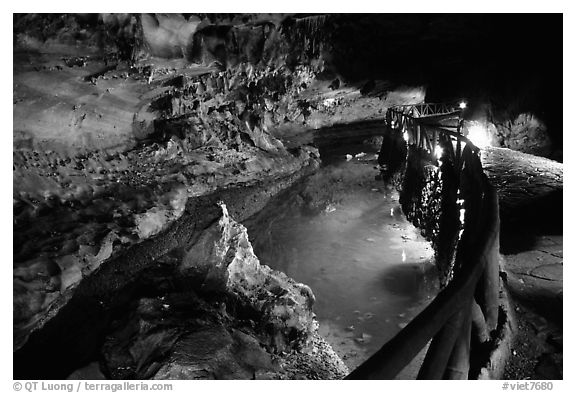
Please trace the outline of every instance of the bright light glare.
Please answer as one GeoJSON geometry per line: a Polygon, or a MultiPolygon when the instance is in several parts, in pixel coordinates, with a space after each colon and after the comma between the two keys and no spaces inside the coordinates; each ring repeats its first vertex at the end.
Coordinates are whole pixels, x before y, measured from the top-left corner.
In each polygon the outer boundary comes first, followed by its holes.
{"type": "Polygon", "coordinates": [[[438,160],[442,158],[443,152],[443,148],[438,145],[436,145],[434,153],[435,155],[438,160]]]}
{"type": "Polygon", "coordinates": [[[461,102],[459,105],[459,106],[461,109],[465,109],[467,106],[466,102],[461,102]]]}
{"type": "Polygon", "coordinates": [[[490,145],[490,141],[489,139],[487,130],[483,126],[479,125],[473,125],[468,129],[468,133],[467,138],[475,145],[480,148],[483,148],[490,145]]]}

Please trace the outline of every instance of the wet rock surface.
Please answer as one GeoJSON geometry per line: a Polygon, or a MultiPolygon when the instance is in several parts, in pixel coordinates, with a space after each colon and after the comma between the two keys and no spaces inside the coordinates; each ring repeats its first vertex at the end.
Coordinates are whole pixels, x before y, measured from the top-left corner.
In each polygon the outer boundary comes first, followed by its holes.
{"type": "MultiPolygon", "coordinates": [[[[174,159],[163,155],[171,147],[170,143],[167,150],[160,147],[152,161],[147,154],[128,154],[124,160],[129,167],[124,173],[115,171],[105,179],[96,179],[86,172],[78,171],[83,184],[71,186],[80,193],[59,199],[56,193],[46,199],[28,195],[44,191],[38,183],[26,189],[27,173],[15,178],[15,187],[25,196],[14,200],[15,225],[14,289],[16,337],[25,337],[26,333],[36,328],[48,311],[54,312],[57,300],[75,288],[83,278],[93,273],[105,261],[114,258],[130,247],[157,235],[183,216],[188,200],[236,184],[253,184],[267,180],[280,179],[315,165],[314,152],[302,150],[298,158],[291,154],[280,156],[276,155],[240,153],[235,157],[223,150],[206,150],[192,153],[199,165],[192,164],[190,155],[179,165],[174,165],[174,159]],[[286,162],[284,166],[271,169],[278,160],[286,162]],[[246,169],[246,161],[251,167],[242,171],[235,168],[238,164],[246,169]]],[[[56,188],[62,184],[54,183],[56,188]]]]}
{"type": "Polygon", "coordinates": [[[79,302],[86,293],[86,284],[98,278],[97,274],[84,281],[70,303],[43,328],[33,335],[28,344],[15,354],[15,369],[18,376],[41,375],[46,378],[65,377],[82,379],[88,376],[100,375],[108,379],[166,379],[338,379],[346,375],[348,370],[331,348],[317,334],[317,324],[313,311],[314,296],[309,287],[298,283],[283,274],[260,264],[252,250],[245,228],[231,219],[225,206],[221,205],[218,219],[207,226],[192,244],[165,254],[140,271],[131,268],[129,273],[136,276],[131,285],[122,284],[115,292],[110,288],[102,287],[112,298],[100,302],[100,312],[88,302],[79,302]],[[54,364],[54,356],[64,362],[54,364]],[[78,369],[85,362],[90,365],[78,369]]]}
{"type": "Polygon", "coordinates": [[[508,149],[490,147],[482,150],[482,162],[489,179],[498,189],[502,221],[501,249],[506,285],[510,293],[517,325],[510,358],[502,377],[509,379],[563,379],[563,373],[563,209],[563,164],[552,160],[508,149]]]}
{"type": "MultiPolygon", "coordinates": [[[[15,51],[13,185],[14,195],[14,303],[15,349],[22,346],[30,332],[42,327],[71,297],[82,280],[135,245],[156,237],[183,217],[191,199],[227,188],[277,181],[314,167],[318,158],[316,149],[302,145],[312,142],[305,135],[310,128],[383,117],[383,106],[424,99],[420,89],[404,89],[397,92],[382,90],[380,96],[369,97],[359,93],[359,87],[342,84],[337,88],[329,88],[330,82],[316,79],[322,65],[306,63],[289,69],[280,60],[289,52],[291,35],[287,33],[268,38],[274,42],[283,42],[282,50],[245,62],[242,57],[223,68],[213,64],[191,64],[184,58],[165,55],[161,58],[143,52],[126,55],[121,48],[123,34],[138,41],[137,18],[119,15],[90,22],[84,34],[72,39],[84,22],[71,23],[68,16],[41,17],[30,15],[17,22],[15,51]],[[47,26],[45,34],[21,27],[39,18],[47,26]],[[103,26],[121,29],[107,31],[103,26]],[[85,53],[77,48],[84,43],[85,53]]],[[[158,17],[157,32],[151,35],[164,39],[155,44],[183,42],[180,35],[192,31],[191,22],[158,17]]],[[[309,21],[296,28],[315,29],[319,27],[309,21]]],[[[206,53],[214,48],[202,48],[199,52],[206,53]]]]}
{"type": "Polygon", "coordinates": [[[501,213],[503,221],[520,221],[528,217],[532,220],[537,220],[541,225],[545,225],[551,218],[554,225],[556,220],[561,222],[562,213],[563,171],[563,164],[549,159],[508,149],[492,147],[488,147],[481,150],[481,158],[483,167],[492,184],[498,189],[501,213]]]}
{"type": "MultiPolygon", "coordinates": [[[[222,216],[176,264],[180,283],[187,281],[198,283],[197,292],[191,289],[159,293],[153,297],[142,297],[132,302],[132,309],[121,318],[112,322],[112,332],[107,335],[102,348],[104,369],[112,379],[332,379],[346,376],[347,369],[317,334],[317,324],[312,310],[314,296],[309,288],[266,266],[260,264],[253,252],[244,227],[230,219],[224,205],[222,216]],[[315,364],[324,364],[321,368],[311,367],[315,364]]],[[[157,289],[166,285],[155,285],[157,289]]]]}
{"type": "Polygon", "coordinates": [[[545,124],[535,116],[529,113],[522,113],[513,120],[503,124],[496,124],[498,143],[503,147],[522,152],[544,157],[551,157],[554,147],[551,139],[547,132],[547,128],[545,124]]]}
{"type": "Polygon", "coordinates": [[[506,377],[513,379],[563,379],[563,236],[539,236],[530,250],[509,254],[504,256],[505,267],[507,272],[507,282],[511,295],[515,302],[515,312],[518,323],[517,332],[514,343],[512,356],[506,368],[506,377]]]}

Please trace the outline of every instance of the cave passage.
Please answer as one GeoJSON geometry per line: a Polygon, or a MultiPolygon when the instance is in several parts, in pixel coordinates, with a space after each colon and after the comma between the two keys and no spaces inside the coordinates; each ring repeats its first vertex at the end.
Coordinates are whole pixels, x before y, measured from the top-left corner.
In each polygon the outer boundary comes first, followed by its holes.
{"type": "Polygon", "coordinates": [[[356,144],[321,150],[324,166],[315,174],[277,198],[255,217],[245,222],[256,254],[262,262],[311,287],[316,297],[314,309],[319,321],[321,334],[333,347],[351,370],[371,355],[402,328],[432,300],[438,291],[438,280],[431,246],[406,219],[399,205],[397,192],[374,177],[378,174],[375,150],[371,146],[356,144]]]}

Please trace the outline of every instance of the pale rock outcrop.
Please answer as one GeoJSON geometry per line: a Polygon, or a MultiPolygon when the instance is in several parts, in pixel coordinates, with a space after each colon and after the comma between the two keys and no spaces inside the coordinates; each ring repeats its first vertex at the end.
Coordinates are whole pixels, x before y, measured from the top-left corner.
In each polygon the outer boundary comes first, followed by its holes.
{"type": "Polygon", "coordinates": [[[548,134],[547,126],[539,119],[531,113],[520,113],[514,120],[510,120],[505,122],[496,124],[497,134],[500,147],[504,147],[526,153],[547,157],[553,152],[552,142],[548,134]]]}
{"type": "Polygon", "coordinates": [[[132,311],[111,324],[116,328],[107,335],[102,350],[105,367],[113,379],[339,379],[347,375],[348,369],[326,341],[318,335],[318,325],[312,309],[315,298],[310,288],[293,280],[282,273],[260,264],[249,241],[246,228],[231,218],[225,205],[221,203],[221,216],[201,236],[176,264],[174,281],[190,283],[180,289],[138,299],[132,311]]]}
{"type": "Polygon", "coordinates": [[[306,345],[308,337],[317,328],[312,309],[315,299],[311,289],[307,286],[296,282],[283,273],[271,269],[267,266],[260,264],[253,250],[245,227],[231,219],[225,205],[222,203],[222,216],[219,221],[206,231],[195,245],[190,249],[180,265],[180,273],[199,275],[203,277],[202,291],[226,291],[231,293],[241,301],[262,314],[260,323],[264,329],[275,332],[271,345],[280,351],[288,347],[298,347],[306,345]]]}

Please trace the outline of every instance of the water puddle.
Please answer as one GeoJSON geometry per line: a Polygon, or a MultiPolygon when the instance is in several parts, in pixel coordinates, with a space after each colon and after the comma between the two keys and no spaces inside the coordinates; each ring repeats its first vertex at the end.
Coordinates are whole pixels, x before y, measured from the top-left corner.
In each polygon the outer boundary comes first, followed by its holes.
{"type": "Polygon", "coordinates": [[[398,193],[373,178],[378,174],[375,154],[371,153],[348,152],[334,157],[314,175],[281,196],[255,217],[245,222],[255,251],[262,263],[284,272],[296,280],[310,286],[316,297],[315,309],[320,325],[320,332],[352,370],[391,338],[428,304],[438,291],[437,279],[431,246],[405,218],[398,203],[398,193]]]}

